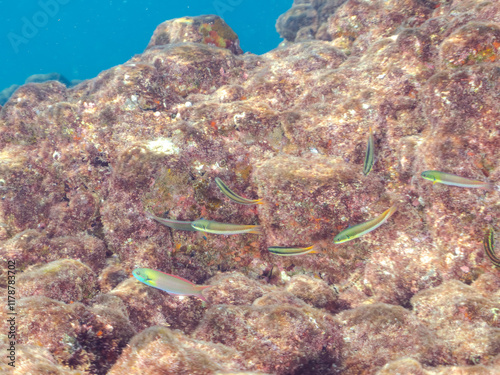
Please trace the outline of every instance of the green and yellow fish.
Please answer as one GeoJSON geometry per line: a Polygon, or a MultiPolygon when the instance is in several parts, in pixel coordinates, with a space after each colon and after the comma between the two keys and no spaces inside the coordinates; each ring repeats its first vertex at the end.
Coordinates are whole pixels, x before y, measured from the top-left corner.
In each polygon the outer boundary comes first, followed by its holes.
{"type": "Polygon", "coordinates": [[[197,285],[181,277],[146,268],[135,268],[132,273],[135,278],[146,285],[154,287],[164,291],[170,294],[177,295],[188,296],[192,295],[198,297],[204,301],[207,302],[206,298],[202,295],[202,291],[207,288],[211,287],[211,285],[197,285]]]}
{"type": "Polygon", "coordinates": [[[447,173],[433,170],[425,171],[420,174],[425,179],[433,181],[433,184],[437,183],[441,183],[447,185],[462,187],[471,188],[477,188],[486,190],[490,191],[493,190],[493,184],[486,182],[470,179],[447,173]]]}
{"type": "Polygon", "coordinates": [[[164,225],[172,228],[178,230],[192,231],[196,231],[197,230],[192,227],[192,222],[186,221],[180,221],[169,219],[168,219],[157,217],[150,213],[146,211],[145,214],[148,218],[152,219],[164,225]]]}
{"type": "Polygon", "coordinates": [[[366,152],[364,162],[363,174],[366,176],[369,174],[373,167],[374,163],[374,140],[373,133],[371,127],[369,129],[369,137],[368,139],[366,152]]]}
{"type": "Polygon", "coordinates": [[[259,204],[263,204],[262,199],[251,200],[240,196],[235,193],[231,190],[228,187],[220,178],[216,177],[215,181],[217,185],[223,193],[225,195],[231,200],[237,203],[245,205],[259,204]]]}
{"type": "Polygon", "coordinates": [[[396,206],[392,206],[387,210],[383,213],[377,217],[364,223],[358,224],[350,227],[342,231],[334,237],[334,243],[337,244],[345,242],[352,240],[372,231],[377,228],[388,220],[390,216],[392,216],[396,210],[396,206]]]}
{"type": "Polygon", "coordinates": [[[496,267],[500,267],[500,258],[497,257],[495,252],[494,235],[495,234],[493,229],[489,228],[486,232],[483,242],[483,244],[485,252],[491,261],[496,267]]]}
{"type": "Polygon", "coordinates": [[[317,244],[312,246],[306,247],[276,247],[276,246],[268,248],[268,251],[276,255],[285,256],[295,256],[302,255],[310,253],[318,253],[317,246],[318,248],[317,244]]]}
{"type": "Polygon", "coordinates": [[[243,225],[223,223],[208,220],[204,219],[200,219],[190,223],[195,230],[208,233],[228,235],[250,233],[257,234],[261,234],[261,225],[243,225]]]}

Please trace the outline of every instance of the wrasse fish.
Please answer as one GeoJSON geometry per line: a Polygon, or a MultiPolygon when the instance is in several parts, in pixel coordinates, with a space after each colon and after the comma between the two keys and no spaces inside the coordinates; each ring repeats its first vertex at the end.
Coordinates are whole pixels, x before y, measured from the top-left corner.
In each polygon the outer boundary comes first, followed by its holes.
{"type": "Polygon", "coordinates": [[[377,228],[388,220],[396,210],[396,206],[392,206],[387,210],[377,217],[364,223],[358,224],[350,227],[342,231],[334,237],[334,243],[338,244],[341,243],[352,240],[372,231],[377,228]]]}
{"type": "Polygon", "coordinates": [[[225,195],[231,200],[237,203],[246,205],[259,204],[263,204],[262,199],[251,200],[240,196],[235,193],[231,190],[228,187],[220,178],[216,177],[215,181],[217,185],[223,193],[225,195]]]}
{"type": "Polygon", "coordinates": [[[309,253],[318,253],[317,249],[317,245],[312,245],[314,246],[304,247],[270,247],[269,246],[268,251],[276,255],[285,256],[294,256],[303,255],[309,253]]]}
{"type": "Polygon", "coordinates": [[[202,291],[207,288],[211,287],[211,285],[197,285],[181,277],[146,268],[137,268],[132,271],[135,278],[146,285],[151,286],[164,291],[170,294],[177,295],[188,296],[192,295],[198,297],[204,301],[207,302],[206,298],[202,295],[202,291]]]}
{"type": "Polygon", "coordinates": [[[425,179],[433,181],[433,184],[437,183],[441,183],[446,185],[450,185],[454,186],[472,188],[478,188],[491,191],[493,188],[493,184],[486,182],[470,179],[447,173],[438,171],[430,170],[432,171],[425,171],[420,174],[425,179]]]}
{"type": "Polygon", "coordinates": [[[486,233],[483,242],[485,252],[490,259],[494,266],[500,267],[500,258],[497,257],[495,252],[494,235],[495,234],[492,228],[491,228],[486,231],[486,233]]]}
{"type": "Polygon", "coordinates": [[[169,219],[162,218],[155,216],[152,214],[146,211],[145,214],[148,218],[152,219],[166,226],[173,228],[173,229],[189,231],[195,231],[197,230],[192,227],[192,222],[186,221],[180,221],[169,219]]]}
{"type": "Polygon", "coordinates": [[[200,219],[190,223],[195,230],[209,233],[218,234],[228,235],[249,233],[260,234],[261,232],[261,225],[242,225],[223,223],[208,220],[204,219],[200,219]]]}
{"type": "Polygon", "coordinates": [[[371,127],[369,129],[370,134],[368,139],[366,152],[364,162],[363,174],[366,176],[369,174],[373,167],[374,163],[374,142],[373,133],[371,127]]]}

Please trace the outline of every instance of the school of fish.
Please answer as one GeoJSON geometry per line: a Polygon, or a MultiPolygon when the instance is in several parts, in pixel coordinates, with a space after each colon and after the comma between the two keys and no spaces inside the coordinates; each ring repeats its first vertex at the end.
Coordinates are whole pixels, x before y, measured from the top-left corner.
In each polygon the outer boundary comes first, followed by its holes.
{"type": "MultiPolygon", "coordinates": [[[[197,285],[181,277],[146,268],[136,268],[133,272],[134,277],[145,284],[159,289],[173,295],[196,296],[206,302],[205,298],[201,293],[212,285],[197,285]]],[[[201,218],[192,222],[161,218],[149,212],[145,212],[147,217],[173,229],[189,231],[197,231],[214,234],[231,235],[250,233],[255,234],[261,234],[262,229],[261,225],[245,225],[215,222],[201,218]]],[[[356,239],[374,230],[383,224],[396,212],[397,208],[393,205],[377,217],[362,223],[356,224],[343,230],[334,237],[333,242],[339,244],[356,239]]],[[[493,192],[495,186],[491,183],[475,180],[440,171],[430,170],[421,173],[421,177],[432,182],[453,186],[468,188],[477,188],[493,192]]],[[[267,249],[270,253],[281,256],[296,256],[321,252],[318,243],[307,247],[295,246],[272,246],[267,249]]],[[[216,177],[215,182],[223,194],[232,201],[244,205],[264,204],[263,199],[249,199],[242,197],[231,190],[220,178],[216,177]]],[[[363,169],[363,173],[366,177],[371,171],[375,162],[375,142],[372,129],[370,126],[363,169]]],[[[495,233],[493,229],[488,227],[483,242],[485,252],[494,266],[500,267],[500,259],[496,255],[494,247],[494,239],[495,233]]]]}

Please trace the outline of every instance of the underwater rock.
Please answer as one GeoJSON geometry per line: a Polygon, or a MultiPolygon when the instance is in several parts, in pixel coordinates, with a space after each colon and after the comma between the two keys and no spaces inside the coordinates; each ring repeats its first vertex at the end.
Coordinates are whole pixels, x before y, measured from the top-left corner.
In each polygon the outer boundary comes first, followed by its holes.
{"type": "MultiPolygon", "coordinates": [[[[5,360],[0,363],[0,374],[5,375],[47,374],[56,375],[83,375],[84,371],[72,370],[67,367],[59,364],[49,350],[41,345],[37,345],[17,344],[15,347],[16,356],[15,367],[8,366],[5,360]]],[[[0,350],[5,353],[9,347],[8,344],[9,341],[6,336],[0,336],[0,350]]]]}
{"type": "Polygon", "coordinates": [[[400,359],[390,362],[377,372],[376,375],[456,375],[493,375],[497,373],[497,367],[493,366],[476,365],[470,366],[438,366],[434,368],[424,367],[417,361],[410,358],[403,358],[405,359],[400,359]]]}
{"type": "MultiPolygon", "coordinates": [[[[292,11],[280,21],[290,40],[265,55],[241,54],[236,37],[217,16],[197,17],[168,21],[158,27],[146,51],[71,88],[54,81],[21,86],[0,110],[0,261],[15,260],[19,280],[27,279],[25,293],[40,293],[66,301],[80,298],[84,303],[67,304],[40,296],[23,298],[19,308],[26,317],[21,336],[46,342],[55,360],[77,370],[115,367],[116,374],[130,371],[129,358],[143,373],[160,369],[160,357],[179,366],[187,358],[186,372],[206,366],[206,373],[233,371],[265,371],[271,374],[323,374],[395,371],[405,366],[430,373],[483,370],[498,365],[497,313],[500,281],[481,243],[486,227],[498,228],[498,192],[435,184],[420,177],[421,171],[437,170],[496,184],[500,181],[498,37],[500,10],[499,2],[376,1],[296,0],[292,11]],[[129,276],[137,266],[155,269],[201,284],[214,283],[206,292],[207,306],[195,297],[177,297],[147,286],[129,276]],[[262,234],[223,235],[173,229],[148,218],[146,211],[163,218],[190,222],[202,218],[230,224],[262,225],[262,234]],[[85,284],[70,280],[67,293],[56,290],[57,274],[42,287],[32,276],[51,262],[72,263],[62,281],[90,267],[85,284]],[[343,244],[334,244],[334,237],[344,229],[376,218],[394,204],[398,211],[378,229],[343,244]],[[131,336],[160,324],[180,332],[162,331],[133,342],[144,357],[129,349],[119,360],[120,351],[131,336]],[[286,258],[268,252],[270,246],[315,246],[319,252],[286,258]],[[230,201],[214,183],[217,176],[235,193],[249,199],[262,199],[262,204],[247,206],[230,201]],[[373,134],[374,164],[369,176],[363,174],[368,135],[373,134]],[[43,331],[32,333],[28,322],[43,322],[43,331]],[[103,311],[109,322],[104,324],[96,311],[103,311]],[[210,352],[215,342],[227,345],[210,352]],[[38,312],[45,308],[54,321],[38,312]],[[202,346],[188,337],[206,340],[202,346]]],[[[0,286],[7,286],[6,269],[0,269],[0,286]]]]}
{"type": "Polygon", "coordinates": [[[339,329],[332,316],[311,308],[306,305],[299,307],[289,304],[274,304],[274,297],[267,306],[260,304],[258,299],[254,302],[254,306],[215,305],[210,307],[192,336],[204,340],[230,346],[240,352],[245,363],[252,363],[251,370],[255,370],[275,374],[311,373],[333,374],[332,369],[338,362],[339,354],[342,344],[339,329]]]}
{"type": "Polygon", "coordinates": [[[110,291],[123,281],[129,278],[131,274],[127,274],[121,266],[117,264],[113,264],[103,269],[99,276],[98,282],[99,282],[100,289],[102,293],[106,293],[110,291]]]}
{"type": "Polygon", "coordinates": [[[335,316],[335,320],[340,323],[345,346],[342,351],[342,362],[345,374],[357,374],[367,371],[372,372],[377,368],[392,360],[404,357],[409,357],[421,363],[432,366],[450,363],[450,354],[442,341],[438,339],[437,335],[423,324],[409,311],[400,306],[377,303],[362,306],[341,312],[335,316]]]}
{"type": "Polygon", "coordinates": [[[3,106],[9,99],[12,95],[20,86],[21,85],[14,84],[0,91],[0,105],[3,106]]]}
{"type": "Polygon", "coordinates": [[[299,4],[294,6],[284,14],[279,17],[276,23],[276,29],[281,36],[282,37],[290,41],[295,41],[296,33],[305,26],[311,26],[314,28],[318,28],[315,24],[317,17],[317,11],[309,4],[299,4]]]}
{"type": "Polygon", "coordinates": [[[45,264],[28,268],[18,278],[19,285],[18,289],[19,297],[42,296],[67,303],[78,302],[83,302],[92,298],[98,292],[95,273],[89,267],[79,261],[71,259],[64,259],[45,264]]]}
{"type": "MultiPolygon", "coordinates": [[[[30,83],[42,83],[48,81],[57,81],[69,87],[69,86],[73,85],[73,82],[68,80],[62,75],[58,73],[50,73],[46,74],[35,74],[29,77],[25,80],[25,84],[30,83]]],[[[22,86],[15,84],[0,91],[0,105],[4,105],[9,99],[16,90],[22,86]]]]}
{"type": "Polygon", "coordinates": [[[289,41],[295,42],[313,39],[320,39],[315,37],[318,30],[324,23],[330,15],[334,14],[337,8],[347,0],[305,0],[303,1],[294,1],[292,8],[287,11],[279,17],[276,23],[276,29],[281,37],[289,41]]]}
{"type": "Polygon", "coordinates": [[[438,337],[443,341],[450,352],[455,363],[462,365],[483,364],[488,365],[491,359],[500,352],[500,321],[499,317],[500,303],[497,297],[493,296],[489,298],[484,297],[475,289],[456,280],[450,280],[437,287],[421,291],[412,298],[411,302],[416,317],[425,325],[435,332],[438,337]]]}
{"type": "Polygon", "coordinates": [[[266,285],[261,284],[249,278],[238,272],[231,272],[217,275],[207,281],[207,285],[213,285],[214,287],[207,289],[204,293],[205,296],[211,304],[244,305],[250,305],[258,298],[264,295],[270,289],[266,285]]]}
{"type": "Polygon", "coordinates": [[[80,303],[67,304],[41,296],[23,298],[17,301],[16,307],[18,315],[24,318],[19,320],[17,328],[18,338],[17,344],[28,344],[42,346],[48,349],[60,364],[82,371],[87,370],[96,374],[105,374],[107,370],[119,355],[122,349],[134,333],[127,319],[113,310],[98,309],[94,311],[80,303]]]}
{"type": "Polygon", "coordinates": [[[0,251],[0,259],[6,262],[7,259],[15,260],[17,270],[21,271],[30,266],[62,259],[68,259],[77,260],[88,266],[95,272],[99,272],[105,266],[106,248],[103,241],[93,236],[83,234],[75,237],[69,236],[65,237],[49,238],[39,231],[32,229],[28,229],[17,234],[11,238],[3,242],[0,251]]]}
{"type": "Polygon", "coordinates": [[[227,25],[223,19],[215,15],[206,15],[194,17],[185,17],[167,21],[159,25],[156,29],[146,49],[169,44],[190,42],[206,44],[228,49],[234,54],[238,55],[243,53],[239,45],[239,39],[236,33],[227,25]]]}
{"type": "Polygon", "coordinates": [[[285,289],[289,292],[313,306],[317,308],[326,308],[327,310],[331,310],[335,308],[335,301],[337,300],[337,296],[333,290],[323,281],[304,275],[299,275],[292,277],[285,289]]]}
{"type": "Polygon", "coordinates": [[[423,368],[419,361],[412,358],[405,358],[392,361],[383,366],[380,370],[376,372],[376,375],[429,375],[430,373],[423,368]]]}
{"type": "Polygon", "coordinates": [[[111,369],[108,374],[113,375],[155,373],[183,375],[200,374],[214,375],[220,371],[224,373],[244,369],[241,363],[241,355],[235,350],[224,345],[193,339],[179,332],[165,327],[153,326],[134,336],[118,361],[111,369]]]}
{"type": "Polygon", "coordinates": [[[25,84],[30,83],[42,83],[48,81],[57,81],[65,85],[66,86],[70,86],[71,82],[65,77],[62,74],[53,72],[54,73],[39,74],[35,74],[30,76],[25,80],[25,84]]]}

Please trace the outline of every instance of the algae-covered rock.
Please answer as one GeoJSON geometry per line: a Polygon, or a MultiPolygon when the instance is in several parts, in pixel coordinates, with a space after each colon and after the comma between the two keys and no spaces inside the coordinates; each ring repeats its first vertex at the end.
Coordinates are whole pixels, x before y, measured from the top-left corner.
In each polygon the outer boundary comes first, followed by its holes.
{"type": "Polygon", "coordinates": [[[497,296],[485,297],[475,289],[456,280],[448,281],[437,287],[421,291],[413,297],[411,301],[416,317],[425,325],[434,331],[439,338],[444,341],[451,352],[456,363],[463,365],[482,363],[484,358],[487,365],[489,358],[492,358],[500,352],[500,322],[499,318],[500,302],[497,296]]]}
{"type": "MultiPolygon", "coordinates": [[[[297,0],[278,22],[278,30],[288,40],[264,55],[242,54],[236,34],[217,16],[184,17],[159,24],[144,52],[71,88],[57,82],[29,83],[17,89],[0,111],[0,261],[15,268],[18,303],[20,345],[46,345],[57,364],[47,368],[103,374],[114,364],[113,373],[215,373],[250,371],[274,374],[404,373],[410,371],[428,374],[493,371],[498,364],[498,304],[500,280],[482,244],[486,228],[493,228],[498,243],[500,159],[499,92],[500,5],[497,1],[297,0]],[[208,304],[195,297],[175,296],[141,283],[130,275],[139,266],[185,278],[196,284],[213,284],[205,293],[208,304]],[[261,225],[261,234],[225,235],[175,229],[151,219],[151,214],[162,218],[190,222],[202,218],[228,224],[261,225]],[[434,183],[420,177],[425,170],[436,170],[495,184],[493,192],[434,183]],[[335,236],[348,227],[373,220],[394,205],[396,213],[375,230],[343,243],[334,243],[335,236]],[[314,245],[317,253],[285,257],[270,253],[269,246],[305,247],[314,245]],[[216,185],[218,177],[235,193],[249,199],[263,199],[258,205],[241,205],[228,198],[216,185]],[[373,136],[374,166],[367,176],[363,172],[369,135],[373,136]],[[137,335],[128,350],[119,357],[132,335],[137,335]]],[[[7,267],[0,268],[0,286],[13,285],[7,267]]],[[[42,353],[41,366],[52,360],[42,353]]]]}
{"type": "Polygon", "coordinates": [[[88,371],[98,374],[105,374],[107,370],[120,354],[121,350],[134,333],[125,317],[110,310],[98,309],[94,312],[80,303],[68,304],[41,296],[23,298],[19,300],[16,307],[18,315],[24,317],[18,321],[17,330],[18,344],[26,344],[44,347],[50,351],[59,364],[82,371],[88,371]]]}
{"type": "Polygon", "coordinates": [[[244,53],[239,46],[239,40],[237,34],[227,25],[223,19],[215,15],[206,15],[195,17],[185,17],[167,21],[159,25],[156,29],[147,47],[147,49],[168,44],[187,42],[193,42],[207,44],[228,49],[235,54],[244,53]]]}
{"type": "Polygon", "coordinates": [[[175,374],[179,375],[202,374],[213,375],[220,371],[231,371],[245,369],[241,364],[241,355],[235,350],[223,345],[190,338],[177,331],[174,331],[164,327],[152,326],[134,337],[131,341],[129,347],[125,349],[121,357],[108,373],[112,375],[133,374],[143,374],[146,368],[149,373],[175,374]]]}
{"type": "Polygon", "coordinates": [[[342,361],[345,374],[358,374],[364,371],[372,371],[390,361],[404,357],[409,357],[421,363],[432,366],[449,363],[451,358],[449,350],[433,331],[429,329],[423,324],[409,311],[399,306],[378,303],[360,306],[354,309],[341,312],[335,316],[335,320],[341,325],[345,346],[342,352],[342,361]]]}
{"type": "Polygon", "coordinates": [[[285,374],[307,372],[314,373],[333,374],[332,369],[337,364],[342,346],[338,326],[332,317],[306,306],[299,307],[289,304],[276,304],[262,305],[256,300],[253,307],[246,306],[217,305],[210,307],[199,326],[192,335],[204,340],[223,344],[234,348],[240,352],[246,363],[252,364],[250,369],[276,374],[285,374]]]}
{"type": "Polygon", "coordinates": [[[95,273],[89,267],[79,261],[68,259],[64,259],[33,267],[28,269],[18,277],[19,287],[18,289],[19,297],[43,296],[67,303],[74,302],[81,302],[86,301],[94,297],[98,292],[95,273]]]}

